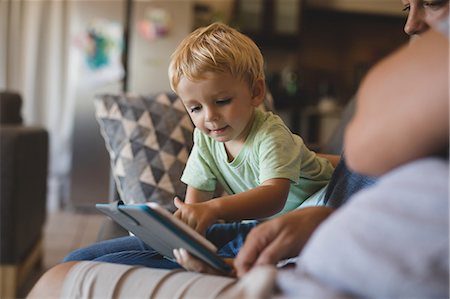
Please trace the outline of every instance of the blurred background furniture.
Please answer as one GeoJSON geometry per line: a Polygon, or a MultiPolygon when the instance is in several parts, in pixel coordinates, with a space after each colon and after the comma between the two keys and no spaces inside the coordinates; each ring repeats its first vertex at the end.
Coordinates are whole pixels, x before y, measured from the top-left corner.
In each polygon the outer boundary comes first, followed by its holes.
{"type": "Polygon", "coordinates": [[[14,92],[0,91],[0,298],[16,298],[16,292],[27,277],[33,267],[40,263],[42,256],[42,245],[43,229],[46,218],[46,204],[48,161],[48,133],[44,128],[23,125],[21,114],[22,99],[20,95],[14,92]]]}

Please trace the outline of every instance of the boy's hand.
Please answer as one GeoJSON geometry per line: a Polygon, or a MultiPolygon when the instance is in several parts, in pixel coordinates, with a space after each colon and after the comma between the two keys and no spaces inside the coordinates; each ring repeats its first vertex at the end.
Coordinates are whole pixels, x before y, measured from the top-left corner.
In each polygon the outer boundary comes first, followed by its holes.
{"type": "Polygon", "coordinates": [[[209,207],[208,202],[201,203],[187,204],[183,202],[177,197],[174,198],[174,203],[178,210],[173,214],[178,218],[187,224],[192,228],[201,234],[205,236],[206,229],[213,223],[217,222],[218,218],[214,211],[209,207]]]}
{"type": "MultiPolygon", "coordinates": [[[[188,253],[188,251],[184,249],[180,248],[181,249],[174,249],[173,252],[176,259],[179,264],[184,268],[189,271],[215,275],[224,275],[224,273],[217,270],[210,266],[206,263],[188,253]]],[[[225,262],[233,268],[233,259],[224,259],[225,262]]],[[[228,275],[235,278],[235,270],[228,275]]]]}

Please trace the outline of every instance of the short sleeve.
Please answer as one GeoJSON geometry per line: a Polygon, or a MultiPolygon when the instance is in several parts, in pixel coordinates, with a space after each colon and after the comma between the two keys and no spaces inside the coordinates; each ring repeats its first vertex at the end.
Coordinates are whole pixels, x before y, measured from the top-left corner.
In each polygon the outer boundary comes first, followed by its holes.
{"type": "Polygon", "coordinates": [[[257,147],[259,158],[259,164],[260,172],[259,179],[261,183],[269,179],[280,178],[285,178],[290,180],[294,183],[298,183],[301,166],[301,147],[304,146],[302,140],[297,136],[292,134],[288,129],[281,125],[273,125],[258,136],[258,140],[259,146],[257,147]]]}

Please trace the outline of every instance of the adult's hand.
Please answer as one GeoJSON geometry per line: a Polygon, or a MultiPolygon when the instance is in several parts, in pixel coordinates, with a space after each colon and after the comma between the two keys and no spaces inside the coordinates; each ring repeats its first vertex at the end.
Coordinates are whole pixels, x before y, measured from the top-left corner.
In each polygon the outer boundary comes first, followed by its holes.
{"type": "Polygon", "coordinates": [[[308,207],[290,212],[282,216],[277,217],[259,225],[252,229],[246,239],[244,245],[240,250],[234,262],[238,277],[241,276],[250,270],[253,266],[260,265],[275,264],[283,259],[297,256],[315,230],[335,209],[324,207],[308,207]]]}

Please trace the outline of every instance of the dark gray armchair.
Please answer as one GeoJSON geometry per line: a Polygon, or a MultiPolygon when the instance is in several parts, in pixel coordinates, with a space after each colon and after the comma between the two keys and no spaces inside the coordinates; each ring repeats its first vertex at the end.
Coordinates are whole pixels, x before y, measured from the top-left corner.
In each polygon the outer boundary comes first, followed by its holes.
{"type": "Polygon", "coordinates": [[[48,170],[48,135],[45,129],[37,127],[24,126],[20,113],[22,101],[19,94],[10,92],[0,91],[0,298],[17,298],[17,291],[27,277],[32,267],[39,263],[42,257],[42,249],[43,229],[46,217],[47,174],[48,170]]]}

